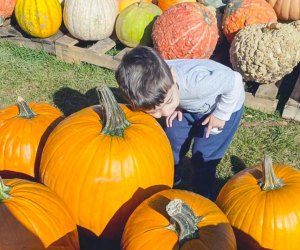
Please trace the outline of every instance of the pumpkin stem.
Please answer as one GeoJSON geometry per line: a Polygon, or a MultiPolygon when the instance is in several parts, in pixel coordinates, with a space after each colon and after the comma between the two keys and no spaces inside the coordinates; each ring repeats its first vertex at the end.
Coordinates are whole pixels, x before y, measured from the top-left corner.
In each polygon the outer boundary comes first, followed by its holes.
{"type": "Polygon", "coordinates": [[[17,99],[17,103],[19,107],[19,113],[18,117],[24,118],[27,119],[31,119],[35,117],[36,115],[36,113],[34,113],[27,103],[26,103],[22,97],[18,97],[17,99]]]}
{"type": "Polygon", "coordinates": [[[167,212],[171,218],[171,225],[167,228],[174,231],[178,233],[179,235],[179,245],[182,246],[184,242],[190,239],[194,239],[199,238],[198,233],[198,224],[202,219],[202,217],[200,217],[196,216],[192,209],[183,201],[179,199],[175,199],[171,201],[170,201],[166,207],[167,212]]]}
{"type": "Polygon", "coordinates": [[[99,98],[100,105],[102,106],[103,114],[104,112],[104,117],[102,118],[103,126],[101,133],[105,135],[107,135],[123,137],[124,133],[124,130],[132,124],[127,120],[125,115],[123,111],[118,104],[113,94],[110,89],[106,86],[101,86],[96,88],[97,93],[99,98]]]}
{"type": "Polygon", "coordinates": [[[12,188],[10,186],[6,186],[3,181],[1,177],[0,178],[0,201],[3,201],[11,197],[11,195],[9,193],[12,188]]]}
{"type": "Polygon", "coordinates": [[[272,159],[270,156],[266,155],[264,158],[262,165],[262,167],[263,177],[259,180],[259,184],[262,190],[266,191],[279,189],[280,188],[285,185],[284,184],[283,181],[279,178],[276,177],[275,173],[273,168],[272,159]]]}

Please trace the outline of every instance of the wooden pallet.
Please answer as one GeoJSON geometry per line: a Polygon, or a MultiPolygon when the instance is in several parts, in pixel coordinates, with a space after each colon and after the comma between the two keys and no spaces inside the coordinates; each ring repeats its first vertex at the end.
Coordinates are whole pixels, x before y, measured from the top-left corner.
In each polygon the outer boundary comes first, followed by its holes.
{"type": "Polygon", "coordinates": [[[117,54],[113,56],[105,54],[111,49],[117,45],[117,39],[113,37],[107,38],[99,41],[91,42],[87,42],[82,46],[82,42],[75,38],[65,31],[60,30],[53,36],[43,39],[30,37],[15,26],[11,24],[8,19],[0,29],[0,38],[3,40],[9,41],[28,48],[42,50],[54,55],[61,60],[70,63],[77,63],[84,62],[92,64],[113,70],[117,68],[124,54],[132,48],[125,47],[121,50],[117,54]]]}
{"type": "MultiPolygon", "coordinates": [[[[92,42],[88,42],[82,46],[82,42],[73,37],[65,30],[60,30],[54,35],[46,39],[34,38],[30,37],[19,29],[17,25],[9,20],[7,20],[1,28],[0,26],[0,39],[9,41],[28,48],[43,50],[54,55],[61,60],[70,63],[76,63],[85,62],[113,70],[117,68],[124,54],[132,48],[124,47],[117,55],[113,56],[106,54],[110,49],[117,45],[117,38],[111,37],[100,41],[92,42]]],[[[300,65],[298,65],[296,70],[290,74],[294,77],[299,77],[293,91],[290,95],[287,101],[282,102],[280,98],[281,83],[285,81],[291,81],[288,77],[275,84],[259,85],[256,91],[246,92],[245,106],[265,112],[272,113],[279,110],[283,118],[300,121],[300,79],[299,75],[300,69],[300,65]],[[283,103],[284,107],[280,109],[280,105],[282,106],[283,103]]]]}

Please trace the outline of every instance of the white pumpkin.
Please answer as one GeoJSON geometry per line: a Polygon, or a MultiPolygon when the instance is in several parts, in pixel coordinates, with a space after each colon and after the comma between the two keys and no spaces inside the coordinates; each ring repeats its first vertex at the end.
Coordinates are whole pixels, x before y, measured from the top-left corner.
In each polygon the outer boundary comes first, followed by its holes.
{"type": "Polygon", "coordinates": [[[63,17],[64,23],[69,32],[76,38],[87,41],[97,40],[101,40],[107,38],[111,35],[113,31],[116,18],[118,14],[118,4],[117,0],[64,0],[64,6],[63,17]]]}

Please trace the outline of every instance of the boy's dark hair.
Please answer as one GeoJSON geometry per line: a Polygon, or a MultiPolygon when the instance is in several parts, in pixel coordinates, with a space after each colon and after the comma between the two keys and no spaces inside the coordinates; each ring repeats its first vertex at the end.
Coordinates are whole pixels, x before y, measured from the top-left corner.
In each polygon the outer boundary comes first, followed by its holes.
{"type": "Polygon", "coordinates": [[[166,63],[153,48],[141,46],[133,49],[126,54],[124,56],[120,64],[115,73],[116,78],[122,93],[132,106],[133,110],[149,110],[154,108],[164,102],[165,96],[174,83],[170,69],[166,63]]]}

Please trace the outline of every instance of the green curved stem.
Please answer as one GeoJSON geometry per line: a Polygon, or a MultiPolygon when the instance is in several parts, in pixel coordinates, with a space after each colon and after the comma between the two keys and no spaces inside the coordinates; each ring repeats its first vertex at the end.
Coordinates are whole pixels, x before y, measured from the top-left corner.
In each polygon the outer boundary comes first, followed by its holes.
{"type": "Polygon", "coordinates": [[[279,178],[276,177],[273,167],[272,159],[270,156],[266,155],[264,158],[262,166],[263,175],[262,179],[259,180],[259,184],[262,190],[266,191],[279,189],[280,188],[283,186],[284,186],[284,182],[279,178]]]}
{"type": "Polygon", "coordinates": [[[36,115],[37,117],[36,113],[33,112],[29,106],[24,100],[22,97],[18,97],[17,99],[17,103],[19,107],[19,113],[18,117],[27,119],[31,119],[35,117],[36,115]]]}
{"type": "Polygon", "coordinates": [[[190,239],[194,239],[199,238],[198,231],[198,224],[202,219],[202,217],[200,217],[196,216],[192,209],[184,202],[182,200],[178,199],[173,199],[175,200],[170,201],[166,208],[167,213],[168,213],[171,218],[170,222],[172,223],[166,228],[176,232],[179,236],[179,245],[182,246],[184,242],[190,239]]]}
{"type": "Polygon", "coordinates": [[[114,136],[123,137],[125,129],[131,125],[131,123],[127,120],[123,111],[120,107],[115,98],[113,94],[109,88],[105,86],[101,86],[96,88],[97,93],[99,98],[100,105],[101,105],[104,116],[102,119],[103,127],[101,133],[107,135],[114,136]]]}
{"type": "Polygon", "coordinates": [[[10,186],[6,186],[3,181],[1,177],[0,178],[0,201],[3,201],[10,198],[12,196],[9,193],[12,188],[10,186]]]}

